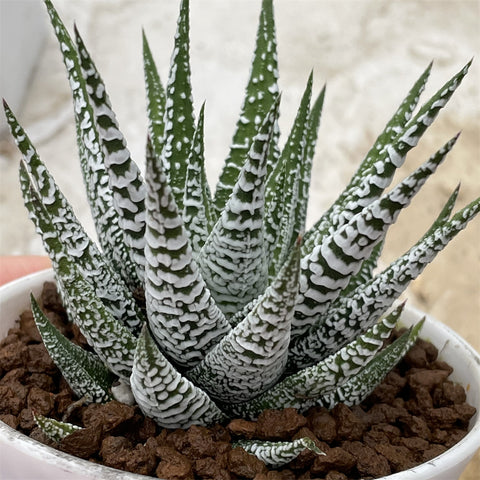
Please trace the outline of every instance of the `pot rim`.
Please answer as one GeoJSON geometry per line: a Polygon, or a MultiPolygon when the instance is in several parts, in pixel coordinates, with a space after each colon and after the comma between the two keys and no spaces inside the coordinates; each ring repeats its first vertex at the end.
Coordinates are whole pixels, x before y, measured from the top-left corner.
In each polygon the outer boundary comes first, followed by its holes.
{"type": "MultiPolygon", "coordinates": [[[[105,480],[137,480],[148,478],[142,475],[119,470],[99,464],[94,464],[88,461],[54,449],[28,437],[0,421],[0,437],[6,437],[6,442],[20,450],[24,453],[37,459],[52,463],[68,472],[76,470],[75,465],[79,467],[82,474],[90,475],[94,478],[101,478],[105,480]]],[[[471,429],[465,437],[438,457],[405,471],[392,474],[377,480],[391,480],[430,479],[432,475],[449,469],[454,464],[463,461],[468,462],[480,444],[480,397],[475,407],[477,411],[473,419],[471,429]],[[458,462],[453,462],[452,457],[459,457],[458,462]]],[[[441,355],[444,346],[450,342],[458,348],[460,355],[470,358],[470,363],[473,369],[470,374],[470,381],[467,387],[467,392],[473,382],[477,384],[480,396],[480,355],[471,345],[450,328],[429,315],[414,307],[407,306],[401,320],[408,322],[414,318],[419,319],[425,315],[426,319],[423,330],[427,335],[420,335],[424,338],[434,334],[448,337],[444,345],[436,345],[441,355]]],[[[19,278],[0,287],[0,311],[3,317],[4,312],[3,303],[12,297],[24,296],[28,305],[28,292],[33,289],[39,290],[45,281],[52,281],[55,277],[51,268],[19,278]]]]}

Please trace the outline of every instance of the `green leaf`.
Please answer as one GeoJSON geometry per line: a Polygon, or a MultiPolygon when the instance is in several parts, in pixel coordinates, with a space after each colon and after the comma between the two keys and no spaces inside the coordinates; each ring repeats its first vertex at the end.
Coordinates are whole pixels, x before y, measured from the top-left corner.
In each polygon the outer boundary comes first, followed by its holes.
{"type": "Polygon", "coordinates": [[[266,186],[265,199],[267,213],[264,220],[266,233],[266,248],[269,255],[269,278],[274,278],[280,267],[285,261],[296,239],[301,232],[294,229],[299,223],[296,215],[298,211],[298,203],[309,199],[299,196],[299,190],[303,188],[301,184],[304,174],[303,168],[307,138],[309,111],[313,80],[313,74],[311,73],[289,136],[280,157],[279,162],[268,179],[266,186]],[[272,210],[271,203],[276,211],[276,215],[268,216],[272,210]],[[276,218],[277,214],[279,218],[278,224],[276,218]]]}
{"type": "Polygon", "coordinates": [[[328,395],[324,396],[321,400],[320,403],[330,409],[341,402],[349,406],[358,404],[365,400],[382,381],[385,377],[404,356],[413,345],[417,339],[425,319],[422,319],[420,322],[383,350],[357,375],[328,395]]]}
{"type": "Polygon", "coordinates": [[[148,125],[148,131],[152,146],[158,156],[162,154],[163,146],[164,124],[165,106],[166,100],[165,95],[165,91],[162,85],[148,42],[144,31],[143,33],[143,51],[144,73],[146,90],[148,125]]]}
{"type": "Polygon", "coordinates": [[[267,263],[264,253],[264,244],[263,225],[267,154],[278,112],[279,101],[278,98],[258,131],[251,145],[248,156],[234,189],[226,205],[198,257],[198,261],[202,274],[218,305],[228,317],[234,314],[266,288],[267,282],[267,263]]]}
{"type": "Polygon", "coordinates": [[[234,415],[254,419],[265,409],[294,408],[302,412],[315,405],[319,397],[328,393],[345,383],[352,377],[359,373],[378,353],[396,325],[403,308],[403,303],[394,311],[357,338],[325,359],[310,367],[306,368],[286,377],[267,391],[248,402],[234,406],[228,410],[234,415]]]}
{"type": "MultiPolygon", "coordinates": [[[[225,206],[234,188],[257,131],[266,115],[270,110],[278,95],[278,72],[275,27],[272,0],[263,0],[261,10],[259,24],[257,32],[255,52],[253,57],[250,76],[247,86],[239,120],[237,124],[229,154],[226,160],[218,182],[214,198],[214,202],[218,217],[225,206]]],[[[273,167],[272,163],[277,159],[272,147],[267,164],[267,175],[273,167]]],[[[276,127],[272,137],[272,145],[276,145],[279,133],[276,127]]]]}
{"type": "Polygon", "coordinates": [[[161,352],[145,327],[138,340],[131,380],[132,392],[140,408],[145,415],[155,420],[163,428],[187,428],[193,424],[208,425],[223,421],[225,417],[209,396],[184,377],[172,366],[161,352]]]}
{"type": "Polygon", "coordinates": [[[215,222],[213,207],[210,190],[205,171],[204,146],[204,104],[200,111],[197,127],[192,144],[192,148],[187,163],[187,167],[184,198],[183,202],[184,208],[183,216],[186,230],[190,233],[190,243],[195,254],[199,253],[212,229],[215,222]]]}
{"type": "Polygon", "coordinates": [[[109,185],[113,193],[113,205],[118,216],[118,224],[124,235],[119,236],[115,251],[118,256],[116,266],[132,289],[140,287],[144,280],[145,212],[145,186],[139,168],[131,158],[125,139],[120,130],[104,84],[89,54],[79,33],[75,27],[76,41],[82,70],[94,115],[102,147],[105,156],[104,160],[106,169],[109,176],[109,185]]]}
{"type": "Polygon", "coordinates": [[[359,286],[368,282],[373,278],[374,272],[377,266],[380,256],[382,252],[385,241],[380,242],[374,247],[370,256],[363,261],[360,269],[357,274],[351,276],[349,280],[348,285],[341,291],[340,296],[346,296],[356,288],[359,286]]]}
{"type": "Polygon", "coordinates": [[[166,91],[165,115],[163,145],[161,156],[179,212],[183,211],[183,203],[187,166],[187,159],[191,150],[195,130],[194,123],[192,92],[190,81],[189,35],[189,0],[182,0],[181,3],[174,48],[166,91]]]}
{"type": "Polygon", "coordinates": [[[31,306],[34,319],[45,346],[50,356],[62,373],[65,379],[76,395],[80,398],[84,398],[91,402],[104,402],[111,399],[110,389],[113,379],[111,374],[98,357],[71,342],[57,330],[43,313],[32,294],[31,297],[31,306]]]}
{"type": "MultiPolygon", "coordinates": [[[[128,358],[128,346],[131,351],[134,347],[133,335],[111,314],[111,305],[108,309],[96,295],[95,288],[82,278],[79,273],[78,260],[68,252],[65,245],[61,240],[62,236],[52,221],[49,212],[41,202],[40,198],[31,182],[24,162],[22,161],[20,171],[21,184],[27,208],[30,212],[32,219],[43,236],[45,246],[51,257],[60,291],[65,305],[69,314],[79,325],[88,342],[92,345],[103,361],[111,367],[112,371],[127,379],[130,373],[128,358]],[[115,338],[118,342],[112,345],[111,338],[115,338]],[[107,323],[110,329],[104,330],[107,323]]],[[[143,319],[132,316],[136,313],[129,310],[129,315],[121,319],[127,322],[131,317],[132,321],[128,326],[134,330],[143,319]]],[[[90,276],[94,278],[101,274],[102,262],[90,271],[90,276]]],[[[106,299],[115,292],[115,283],[109,291],[102,291],[106,299]]],[[[135,301],[131,298],[133,305],[135,301]]]]}
{"type": "MultiPolygon", "coordinates": [[[[314,248],[310,253],[302,258],[302,273],[298,307],[295,315],[293,335],[297,336],[307,331],[328,308],[332,301],[336,299],[347,285],[351,276],[357,274],[364,260],[369,258],[375,245],[382,242],[390,225],[394,223],[402,209],[408,205],[413,197],[443,161],[457,140],[457,135],[433,155],[421,166],[389,192],[383,195],[354,216],[342,227],[324,239],[323,243],[314,248]]],[[[301,349],[294,348],[294,357],[298,358],[312,356],[308,363],[318,360],[318,348],[307,342],[305,336],[305,341],[299,340],[296,345],[302,345],[301,349]]]]}
{"type": "Polygon", "coordinates": [[[96,295],[94,289],[87,281],[82,278],[74,264],[70,264],[71,274],[66,278],[58,278],[66,295],[72,321],[77,325],[91,347],[110,370],[124,380],[128,382],[131,372],[136,343],[136,339],[132,332],[114,318],[96,295]]]}
{"type": "Polygon", "coordinates": [[[293,461],[299,454],[305,450],[309,450],[319,455],[326,455],[316,445],[314,441],[306,436],[289,442],[274,442],[254,440],[244,440],[233,443],[233,447],[240,447],[249,453],[254,455],[266,464],[275,467],[281,467],[293,461]]]}
{"type": "MultiPolygon", "coordinates": [[[[364,261],[360,270],[357,275],[351,277],[348,286],[341,292],[341,296],[348,296],[357,288],[370,282],[374,275],[374,271],[377,266],[378,260],[380,256],[385,242],[381,242],[374,248],[370,257],[364,261]]],[[[434,225],[438,225],[449,218],[459,192],[459,185],[453,193],[443,208],[434,225]]]]}
{"type": "Polygon", "coordinates": [[[60,442],[61,440],[75,431],[82,428],[78,426],[70,423],[63,422],[50,418],[45,417],[42,415],[37,415],[33,412],[33,417],[38,426],[44,434],[52,440],[56,442],[60,442]]]}
{"type": "Polygon", "coordinates": [[[230,328],[223,314],[216,304],[205,283],[195,260],[188,236],[161,163],[158,159],[147,156],[147,208],[146,257],[147,261],[145,294],[148,320],[151,332],[168,357],[181,366],[190,368],[199,362],[230,328]]]}
{"type": "Polygon", "coordinates": [[[118,223],[118,217],[113,206],[113,193],[109,185],[109,176],[105,166],[103,151],[95,120],[95,114],[89,100],[89,96],[75,45],[50,0],[44,0],[60,47],[70,84],[74,103],[74,111],[81,168],[89,202],[97,233],[98,238],[104,253],[111,261],[118,265],[130,260],[122,256],[126,251],[123,247],[123,233],[118,223]]]}
{"type": "Polygon", "coordinates": [[[236,312],[233,316],[229,318],[229,322],[232,327],[236,326],[246,318],[254,308],[263,296],[260,295],[252,300],[241,309],[236,312]]]}
{"type": "Polygon", "coordinates": [[[428,80],[430,75],[433,63],[431,62],[416,82],[384,129],[375,142],[358,169],[352,177],[349,183],[342,193],[341,198],[345,200],[354,195],[356,190],[362,183],[366,174],[375,172],[375,163],[382,157],[382,153],[388,145],[394,143],[398,136],[403,130],[409,120],[410,120],[428,80]]]}
{"type": "Polygon", "coordinates": [[[391,181],[397,168],[402,165],[408,152],[416,145],[423,134],[450,98],[467,73],[471,62],[470,62],[435,93],[422,107],[416,115],[407,122],[404,121],[409,118],[428,77],[430,66],[423,74],[414,86],[405,100],[369,153],[352,181],[336,201],[314,226],[305,235],[305,240],[302,253],[307,255],[317,245],[321,244],[324,238],[331,230],[339,228],[350,220],[352,216],[379,197],[391,181]]]}
{"type": "Polygon", "coordinates": [[[350,340],[359,332],[363,331],[375,322],[394,302],[414,279],[418,277],[424,269],[435,257],[480,211],[480,198],[475,200],[456,213],[450,220],[448,214],[452,207],[456,192],[453,193],[439,216],[427,233],[409,250],[366,284],[359,286],[346,297],[340,297],[305,335],[297,338],[291,348],[292,356],[300,358],[305,350],[312,351],[323,351],[325,356],[335,351],[350,340]]]}
{"type": "Polygon", "coordinates": [[[48,170],[39,157],[27,134],[19,124],[8,105],[3,102],[8,123],[17,144],[24,158],[20,165],[20,183],[26,206],[41,238],[58,276],[62,257],[73,257],[84,276],[95,286],[98,295],[117,319],[125,323],[133,330],[138,329],[143,320],[143,316],[126,285],[118,272],[114,270],[90,239],[77,219],[71,207],[55,183],[48,170]]]}
{"type": "Polygon", "coordinates": [[[294,231],[301,233],[305,231],[305,227],[308,203],[313,161],[323,107],[326,87],[323,88],[315,101],[309,113],[306,136],[306,142],[303,159],[300,166],[300,182],[298,190],[298,198],[296,206],[295,221],[294,231]]]}
{"type": "Polygon", "coordinates": [[[290,338],[290,328],[298,287],[300,241],[298,241],[289,258],[274,281],[268,288],[244,320],[240,323],[211,350],[202,362],[189,372],[189,377],[213,398],[226,402],[236,403],[247,400],[272,386],[282,374],[287,361],[290,338]]]}

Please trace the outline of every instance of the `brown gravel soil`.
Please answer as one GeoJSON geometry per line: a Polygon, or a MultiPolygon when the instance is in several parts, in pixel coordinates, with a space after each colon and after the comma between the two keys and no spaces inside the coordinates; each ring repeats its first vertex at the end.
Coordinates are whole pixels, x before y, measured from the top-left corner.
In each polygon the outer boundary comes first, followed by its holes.
{"type": "MultiPolygon", "coordinates": [[[[444,362],[437,359],[437,349],[429,343],[420,339],[404,359],[361,406],[349,407],[339,403],[331,412],[316,406],[302,415],[293,409],[264,411],[255,422],[238,419],[209,428],[193,426],[186,430],[168,430],[158,427],[151,419],[144,417],[138,408],[113,401],[106,404],[79,404],[42,344],[30,312],[23,312],[18,323],[0,343],[0,420],[38,441],[85,459],[119,469],[170,480],[218,479],[293,480],[323,479],[330,480],[373,479],[410,468],[438,456],[465,436],[470,418],[475,414],[475,408],[467,404],[464,389],[448,380],[452,368],[444,362]],[[277,470],[266,467],[263,462],[239,448],[232,448],[232,441],[244,438],[256,438],[268,440],[286,440],[305,436],[312,438],[326,454],[322,457],[306,450],[287,466],[277,470]],[[32,411],[85,427],[56,444],[44,436],[33,420],[32,411]]],[[[85,341],[74,326],[68,322],[53,283],[46,283],[40,302],[51,321],[67,336],[83,346],[85,341]]]]}

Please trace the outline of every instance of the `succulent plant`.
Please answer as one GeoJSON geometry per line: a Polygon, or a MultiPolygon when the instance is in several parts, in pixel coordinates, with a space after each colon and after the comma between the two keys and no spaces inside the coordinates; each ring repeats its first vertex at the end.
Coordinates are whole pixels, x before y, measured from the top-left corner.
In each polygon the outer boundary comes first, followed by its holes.
{"type": "MultiPolygon", "coordinates": [[[[301,411],[315,405],[355,404],[363,401],[410,348],[420,332],[422,321],[385,347],[404,306],[393,304],[408,285],[480,209],[480,198],[453,214],[458,187],[424,236],[402,256],[379,273],[376,266],[389,227],[449,153],[458,136],[449,141],[415,171],[387,192],[395,172],[467,74],[469,63],[415,112],[432,65],[423,72],[366,156],[340,196],[310,229],[305,228],[310,177],[325,90],[312,102],[313,78],[310,74],[294,123],[283,147],[279,143],[278,119],[280,104],[275,33],[272,0],[263,0],[251,73],[232,145],[213,197],[206,178],[203,137],[204,106],[195,124],[189,65],[189,1],[182,0],[169,77],[163,88],[147,40],[143,37],[148,126],[145,180],[131,157],[114,115],[104,84],[76,28],[73,40],[49,0],[45,0],[68,74],[73,96],[79,156],[100,246],[88,237],[25,133],[6,103],[6,116],[23,158],[20,164],[20,182],[26,207],[52,261],[58,287],[71,320],[77,324],[92,349],[87,351],[70,342],[49,322],[32,296],[32,311],[46,347],[77,396],[91,402],[105,402],[118,395],[118,380],[145,414],[167,429],[220,422],[234,415],[255,419],[264,409],[294,407],[301,411]]],[[[307,438],[286,444],[250,443],[241,445],[273,465],[287,461],[304,448],[317,449],[307,438]]],[[[77,427],[39,416],[36,421],[57,440],[77,427]]]]}

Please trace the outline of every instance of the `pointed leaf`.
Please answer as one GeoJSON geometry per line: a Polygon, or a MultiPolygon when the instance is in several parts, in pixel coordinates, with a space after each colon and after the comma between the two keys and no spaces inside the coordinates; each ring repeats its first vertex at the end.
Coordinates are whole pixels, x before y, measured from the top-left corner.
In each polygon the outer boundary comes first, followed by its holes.
{"type": "Polygon", "coordinates": [[[204,106],[202,106],[199,117],[197,126],[192,144],[192,149],[189,156],[186,176],[184,200],[183,199],[184,209],[183,216],[186,230],[190,233],[190,243],[195,254],[199,253],[212,229],[215,222],[213,207],[210,190],[207,179],[205,170],[204,147],[204,106]]]}
{"type": "Polygon", "coordinates": [[[239,324],[213,348],[199,365],[189,372],[189,377],[209,393],[212,398],[227,402],[236,403],[247,400],[267,389],[278,380],[283,371],[287,360],[290,337],[290,326],[298,290],[299,260],[300,241],[298,241],[288,261],[283,267],[276,278],[243,321],[239,324]]]}
{"type": "Polygon", "coordinates": [[[364,260],[358,273],[350,277],[348,284],[340,293],[341,296],[346,296],[352,291],[359,286],[364,284],[368,282],[372,279],[374,270],[377,267],[378,261],[382,252],[385,241],[381,241],[373,249],[369,257],[364,260]]]}
{"type": "Polygon", "coordinates": [[[229,322],[232,327],[236,326],[244,320],[251,312],[262,298],[263,295],[259,295],[259,296],[253,299],[240,310],[236,312],[233,316],[229,318],[229,322]]]}
{"type": "Polygon", "coordinates": [[[340,297],[305,335],[296,338],[291,347],[292,356],[298,359],[305,355],[311,356],[314,351],[323,351],[325,355],[335,352],[360,332],[368,328],[386,311],[408,286],[411,281],[418,277],[423,270],[435,257],[480,211],[480,197],[459,211],[450,220],[444,216],[451,207],[452,201],[452,195],[440,216],[421,240],[382,272],[378,274],[368,283],[357,288],[348,297],[340,297]]]}
{"type": "MultiPolygon", "coordinates": [[[[357,288],[368,283],[372,280],[374,272],[381,254],[385,242],[381,242],[374,248],[370,257],[364,261],[360,270],[357,275],[352,276],[347,287],[341,292],[341,296],[347,296],[357,288]]],[[[452,194],[439,215],[436,222],[439,224],[443,221],[445,221],[449,218],[459,192],[459,185],[452,194]]]]}
{"type": "Polygon", "coordinates": [[[113,204],[118,216],[118,223],[123,233],[123,237],[119,239],[116,251],[126,249],[121,255],[123,261],[118,265],[125,279],[133,288],[143,285],[144,277],[144,255],[145,209],[144,202],[146,189],[138,167],[132,160],[124,137],[120,130],[104,84],[93,62],[77,29],[75,29],[76,41],[82,68],[101,143],[105,156],[104,160],[109,178],[109,184],[113,194],[113,204]]]}
{"type": "Polygon", "coordinates": [[[267,262],[264,254],[263,237],[263,225],[266,170],[266,160],[275,120],[278,114],[278,98],[255,137],[245,163],[233,192],[198,257],[198,261],[202,274],[218,305],[228,317],[235,313],[266,289],[267,281],[267,262]]]}
{"type": "Polygon", "coordinates": [[[63,256],[73,257],[84,275],[95,287],[97,292],[114,316],[134,330],[143,322],[143,315],[135,303],[128,288],[119,274],[115,271],[88,236],[78,221],[71,207],[57,186],[54,180],[41,160],[26,133],[19,124],[8,105],[4,102],[5,111],[8,123],[17,144],[23,156],[24,160],[20,165],[21,186],[26,206],[48,253],[55,267],[63,256]]]}
{"type": "Polygon", "coordinates": [[[74,104],[75,119],[81,167],[88,198],[99,241],[106,256],[121,269],[122,264],[130,259],[121,256],[126,252],[123,246],[123,233],[118,224],[118,217],[113,206],[113,193],[109,186],[109,177],[104,162],[104,155],[96,125],[94,112],[89,100],[86,83],[84,79],[75,45],[50,0],[44,0],[61,50],[71,88],[74,104]]]}
{"type": "Polygon", "coordinates": [[[334,392],[321,398],[321,404],[330,409],[341,402],[349,406],[361,403],[382,382],[385,377],[404,356],[413,345],[417,339],[424,322],[424,318],[411,329],[383,350],[357,375],[339,388],[334,392]]]}
{"type": "Polygon", "coordinates": [[[145,292],[148,321],[152,333],[168,357],[180,365],[191,368],[202,359],[205,355],[231,328],[220,309],[216,305],[201,275],[191,249],[188,234],[184,227],[182,218],[178,210],[161,163],[158,159],[147,157],[147,181],[146,282],[145,292]]]}
{"type": "Polygon", "coordinates": [[[148,132],[152,143],[152,147],[159,157],[163,149],[164,121],[166,99],[165,98],[165,91],[162,85],[148,42],[144,31],[143,34],[143,50],[144,72],[146,91],[147,104],[148,126],[148,132]]]}
{"type": "Polygon", "coordinates": [[[70,423],[63,422],[50,418],[45,417],[42,415],[37,415],[33,412],[33,418],[42,432],[49,438],[54,441],[58,442],[75,431],[82,428],[78,426],[70,423]]]}
{"type": "Polygon", "coordinates": [[[386,146],[394,142],[412,116],[413,113],[424,90],[430,75],[433,63],[431,62],[416,82],[386,126],[375,142],[358,169],[341,195],[341,198],[347,199],[363,181],[364,175],[374,167],[375,163],[379,158],[379,152],[382,152],[386,146]]]}
{"type": "Polygon", "coordinates": [[[162,428],[187,428],[193,424],[207,425],[224,420],[224,415],[207,395],[179,373],[168,361],[160,351],[145,327],[138,341],[135,357],[135,361],[131,378],[132,392],[140,408],[145,415],[155,420],[162,428]]]}
{"type": "Polygon", "coordinates": [[[351,197],[362,182],[369,171],[374,171],[375,162],[384,156],[385,147],[395,141],[397,137],[403,130],[406,124],[410,119],[428,80],[432,66],[431,63],[418,79],[405,98],[382,132],[378,137],[347,186],[334,203],[305,235],[306,242],[304,248],[305,252],[309,250],[315,242],[318,242],[339,215],[341,210],[349,197],[351,197]]]}
{"type": "Polygon", "coordinates": [[[402,165],[408,152],[416,145],[423,134],[453,94],[467,74],[471,61],[465,67],[443,86],[426,102],[414,117],[401,127],[402,122],[398,123],[401,118],[402,110],[408,119],[410,115],[409,103],[415,104],[427,78],[429,68],[422,76],[412,90],[397,114],[392,119],[392,123],[378,139],[378,144],[371,151],[365,160],[365,165],[360,167],[358,175],[321,219],[306,233],[306,239],[303,249],[303,254],[310,252],[317,245],[321,243],[324,236],[333,229],[337,229],[346,223],[360,210],[378,198],[390,183],[395,173],[396,169],[402,165]],[[375,148],[381,149],[375,154],[375,148]],[[398,132],[396,136],[391,132],[398,132]],[[408,108],[406,112],[404,106],[408,108]]]}
{"type": "Polygon", "coordinates": [[[32,294],[31,297],[31,306],[34,319],[45,346],[50,356],[62,373],[65,379],[79,399],[84,397],[91,402],[104,402],[111,399],[110,389],[113,379],[109,371],[100,360],[98,357],[71,342],[57,330],[43,313],[32,294]]]}
{"type": "Polygon", "coordinates": [[[194,122],[192,92],[190,81],[189,34],[189,0],[182,0],[175,38],[175,43],[166,91],[166,99],[163,148],[161,155],[169,180],[176,203],[180,212],[183,211],[183,202],[187,165],[187,159],[191,150],[195,127],[194,122]]]}
{"type": "Polygon", "coordinates": [[[280,467],[285,465],[297,458],[299,454],[305,450],[309,450],[319,455],[326,455],[316,445],[314,441],[306,436],[289,442],[274,442],[254,440],[244,440],[233,443],[233,447],[240,447],[249,453],[254,455],[266,464],[275,467],[280,467]]]}
{"type": "MultiPolygon", "coordinates": [[[[225,206],[233,190],[254,138],[261,123],[273,105],[278,95],[278,72],[275,27],[272,0],[263,0],[261,10],[256,40],[256,45],[250,75],[240,116],[232,142],[230,152],[220,176],[214,198],[214,202],[218,217],[225,206]]],[[[276,137],[278,137],[278,128],[275,128],[272,140],[273,145],[276,145],[276,137]]],[[[275,154],[270,157],[275,162],[275,154]]],[[[266,172],[270,172],[269,165],[266,172]]]]}
{"type": "Polygon", "coordinates": [[[303,167],[307,137],[309,110],[313,80],[312,72],[308,79],[307,86],[304,93],[291,131],[280,157],[278,165],[285,169],[281,178],[284,182],[280,184],[276,168],[268,179],[265,195],[266,209],[269,203],[273,202],[279,211],[280,220],[279,224],[275,224],[275,217],[265,216],[265,230],[275,231],[272,246],[268,243],[269,235],[266,236],[267,242],[266,248],[269,255],[269,277],[274,278],[279,268],[284,262],[298,235],[303,232],[295,231],[295,226],[299,225],[296,215],[298,208],[298,202],[308,199],[298,196],[304,174],[303,167]],[[276,197],[273,201],[272,196],[276,197]]]}
{"type": "MultiPolygon", "coordinates": [[[[352,276],[357,274],[364,260],[369,258],[375,245],[382,242],[390,225],[394,223],[402,209],[406,207],[428,178],[432,175],[454,145],[458,137],[456,136],[437,152],[426,162],[393,189],[370,204],[352,218],[339,230],[326,237],[322,244],[314,248],[310,254],[302,258],[302,274],[300,288],[299,305],[295,315],[293,335],[298,335],[307,330],[328,308],[331,302],[337,298],[352,276]]],[[[315,353],[312,360],[318,360],[315,353]]],[[[308,350],[313,350],[309,345],[308,350]]]]}
{"type": "Polygon", "coordinates": [[[298,192],[298,198],[296,206],[294,231],[301,233],[305,231],[305,227],[310,186],[313,162],[323,106],[325,94],[325,86],[323,88],[312,106],[309,115],[306,136],[306,143],[304,151],[303,161],[301,162],[300,181],[298,192]]]}
{"type": "Polygon", "coordinates": [[[66,295],[72,321],[77,325],[89,344],[108,368],[122,379],[128,382],[131,372],[136,343],[136,339],[132,332],[113,317],[96,295],[92,286],[82,278],[74,264],[70,264],[70,271],[74,274],[64,278],[58,278],[66,295]]]}
{"type": "Polygon", "coordinates": [[[255,419],[264,409],[294,408],[302,412],[315,405],[317,399],[321,396],[327,394],[346,382],[361,371],[382,348],[385,340],[389,337],[403,309],[403,304],[397,309],[350,343],[315,365],[301,370],[294,374],[286,377],[267,391],[250,401],[232,407],[233,415],[255,419]]]}

